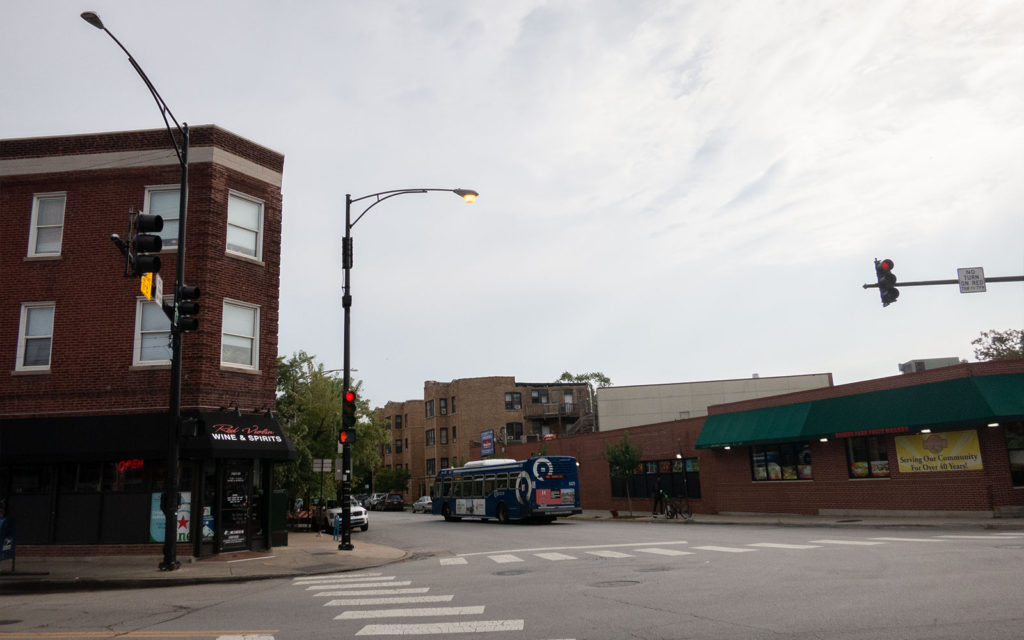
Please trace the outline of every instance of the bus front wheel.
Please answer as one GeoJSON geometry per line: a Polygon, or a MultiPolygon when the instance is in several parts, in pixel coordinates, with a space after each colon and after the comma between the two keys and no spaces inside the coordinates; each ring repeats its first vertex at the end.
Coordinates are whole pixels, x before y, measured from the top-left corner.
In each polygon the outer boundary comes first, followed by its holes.
{"type": "Polygon", "coordinates": [[[442,509],[442,514],[445,520],[451,522],[460,520],[460,518],[454,517],[451,514],[450,508],[448,504],[445,504],[442,509]]]}
{"type": "Polygon", "coordinates": [[[508,524],[509,522],[508,514],[506,505],[502,503],[498,505],[496,512],[497,521],[501,524],[508,524]]]}

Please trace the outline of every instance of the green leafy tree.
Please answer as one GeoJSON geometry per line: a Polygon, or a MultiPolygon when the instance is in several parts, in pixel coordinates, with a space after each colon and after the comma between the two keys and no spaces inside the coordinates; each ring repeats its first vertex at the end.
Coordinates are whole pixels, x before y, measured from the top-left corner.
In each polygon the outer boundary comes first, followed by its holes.
{"type": "Polygon", "coordinates": [[[1024,330],[1010,329],[1003,331],[982,331],[979,338],[974,339],[971,343],[975,347],[974,354],[977,360],[982,361],[1007,360],[1024,358],[1024,330]]]}
{"type": "Polygon", "coordinates": [[[378,472],[375,477],[375,485],[379,492],[396,493],[406,493],[411,472],[404,468],[402,469],[387,469],[378,472]]]}
{"type": "Polygon", "coordinates": [[[630,490],[631,480],[635,470],[640,463],[642,453],[640,447],[633,444],[627,430],[618,444],[608,443],[601,457],[608,463],[611,476],[624,482],[626,489],[627,502],[631,517],[632,510],[630,490]]]}
{"type": "MultiPolygon", "coordinates": [[[[280,421],[296,449],[297,459],[289,464],[275,466],[275,486],[287,488],[291,502],[301,496],[308,505],[310,496],[319,496],[322,486],[324,498],[333,498],[338,487],[333,474],[319,474],[312,471],[312,459],[337,459],[337,435],[341,422],[343,379],[316,362],[315,357],[301,351],[287,359],[281,356],[278,360],[277,408],[280,421]]],[[[370,419],[369,402],[361,398],[362,381],[353,381],[352,388],[357,392],[357,441],[352,456],[354,472],[373,470],[379,465],[378,446],[385,438],[383,428],[370,419]]]]}
{"type": "Polygon", "coordinates": [[[595,372],[579,374],[575,374],[565,371],[561,375],[555,382],[563,382],[581,384],[586,384],[588,387],[588,392],[590,411],[595,415],[595,426],[597,423],[598,406],[597,404],[596,389],[611,386],[612,382],[610,378],[601,372],[595,372]]]}

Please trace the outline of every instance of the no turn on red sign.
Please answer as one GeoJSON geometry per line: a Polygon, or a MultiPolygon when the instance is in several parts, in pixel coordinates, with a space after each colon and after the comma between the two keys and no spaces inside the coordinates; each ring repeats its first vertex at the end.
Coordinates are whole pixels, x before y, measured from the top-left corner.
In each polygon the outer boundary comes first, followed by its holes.
{"type": "Polygon", "coordinates": [[[983,267],[976,267],[974,268],[958,268],[957,270],[960,293],[987,292],[983,267]]]}

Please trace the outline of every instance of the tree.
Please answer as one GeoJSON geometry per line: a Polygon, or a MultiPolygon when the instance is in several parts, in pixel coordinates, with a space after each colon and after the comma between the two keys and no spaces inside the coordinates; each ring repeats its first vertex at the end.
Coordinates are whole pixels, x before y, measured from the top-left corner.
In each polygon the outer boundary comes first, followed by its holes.
{"type": "Polygon", "coordinates": [[[385,470],[378,472],[375,479],[375,486],[379,491],[389,493],[403,493],[407,491],[410,474],[409,470],[404,469],[385,470]]]}
{"type": "Polygon", "coordinates": [[[1024,330],[1009,329],[1004,331],[982,331],[979,337],[970,343],[975,346],[974,353],[977,360],[984,361],[1019,359],[1024,358],[1024,330]]]}
{"type": "Polygon", "coordinates": [[[640,463],[642,453],[640,448],[632,443],[627,429],[624,433],[619,444],[608,443],[602,455],[603,459],[608,462],[611,476],[615,479],[621,480],[625,483],[628,508],[632,517],[632,511],[630,490],[631,480],[635,470],[640,463]]]}
{"type": "MultiPolygon", "coordinates": [[[[341,422],[343,379],[316,362],[315,357],[301,351],[288,359],[278,357],[278,370],[277,409],[279,418],[297,453],[297,459],[288,465],[275,465],[275,486],[286,488],[292,501],[298,497],[320,496],[321,490],[325,498],[332,498],[336,495],[337,485],[333,474],[317,474],[312,471],[312,459],[337,459],[337,435],[341,422]]],[[[357,441],[352,453],[353,471],[367,473],[379,467],[378,447],[385,439],[383,427],[372,422],[368,401],[361,398],[362,381],[356,381],[351,385],[357,394],[357,441]]]]}
{"type": "Polygon", "coordinates": [[[596,392],[596,388],[602,388],[611,386],[612,382],[610,378],[601,372],[595,372],[580,374],[575,374],[565,371],[561,375],[556,382],[562,382],[584,384],[588,385],[588,391],[590,410],[595,416],[595,424],[598,411],[596,392]]]}

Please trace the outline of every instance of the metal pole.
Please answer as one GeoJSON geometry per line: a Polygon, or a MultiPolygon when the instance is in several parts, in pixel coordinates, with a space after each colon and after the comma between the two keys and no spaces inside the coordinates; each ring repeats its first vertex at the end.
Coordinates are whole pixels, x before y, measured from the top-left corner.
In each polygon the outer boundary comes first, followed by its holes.
{"type": "MultiPolygon", "coordinates": [[[[350,318],[352,301],[350,283],[350,272],[353,260],[351,230],[351,209],[352,199],[350,194],[346,194],[345,227],[345,235],[343,241],[343,297],[342,301],[344,313],[343,338],[343,398],[350,389],[350,318]]],[[[351,518],[350,495],[351,462],[350,445],[343,445],[342,458],[342,505],[341,540],[338,550],[351,550],[355,547],[351,544],[351,518]]]]}

